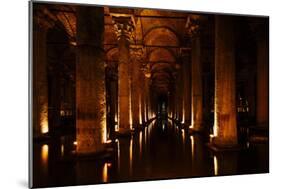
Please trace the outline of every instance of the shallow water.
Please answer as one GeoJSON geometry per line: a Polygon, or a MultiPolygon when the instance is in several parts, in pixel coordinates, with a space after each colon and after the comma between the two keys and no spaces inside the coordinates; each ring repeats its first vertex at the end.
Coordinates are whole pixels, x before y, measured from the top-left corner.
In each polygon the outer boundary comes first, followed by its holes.
{"type": "Polygon", "coordinates": [[[34,144],[34,179],[34,186],[38,187],[88,184],[114,182],[119,182],[175,178],[183,178],[238,174],[259,173],[263,173],[268,172],[268,144],[262,143],[258,144],[248,143],[242,150],[234,152],[228,152],[213,154],[206,145],[207,141],[203,139],[200,135],[190,135],[184,130],[177,127],[170,121],[166,124],[155,120],[147,127],[142,131],[134,133],[131,137],[125,138],[120,138],[115,141],[113,154],[111,158],[100,160],[77,160],[71,157],[71,151],[75,150],[74,136],[64,136],[46,143],[38,143],[34,144]]]}

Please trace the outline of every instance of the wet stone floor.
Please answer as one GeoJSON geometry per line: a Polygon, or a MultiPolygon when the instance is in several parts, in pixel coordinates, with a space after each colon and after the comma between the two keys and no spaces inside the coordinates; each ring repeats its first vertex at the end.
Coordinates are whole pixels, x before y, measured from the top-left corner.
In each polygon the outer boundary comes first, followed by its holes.
{"type": "Polygon", "coordinates": [[[113,152],[111,157],[104,159],[76,159],[71,155],[75,147],[74,136],[63,136],[58,139],[44,143],[34,143],[33,168],[33,177],[34,187],[92,184],[100,183],[117,182],[136,181],[175,178],[183,178],[200,177],[222,175],[258,173],[264,173],[268,172],[268,143],[247,143],[244,148],[238,151],[219,153],[214,154],[206,145],[207,141],[203,139],[200,135],[189,135],[186,131],[175,126],[171,121],[164,123],[154,120],[151,124],[140,132],[136,132],[130,137],[116,139],[113,152]]]}

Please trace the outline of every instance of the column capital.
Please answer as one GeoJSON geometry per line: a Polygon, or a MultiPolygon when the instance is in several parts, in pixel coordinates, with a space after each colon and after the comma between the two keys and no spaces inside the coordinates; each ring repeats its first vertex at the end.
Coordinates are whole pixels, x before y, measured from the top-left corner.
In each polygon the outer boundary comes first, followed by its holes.
{"type": "Polygon", "coordinates": [[[193,14],[191,16],[190,14],[187,18],[185,26],[187,35],[192,38],[198,36],[200,31],[200,20],[202,19],[201,16],[193,14]]]}
{"type": "Polygon", "coordinates": [[[134,60],[139,62],[143,62],[145,57],[145,56],[144,52],[145,54],[144,47],[141,45],[130,45],[130,55],[131,55],[130,57],[134,60]]]}
{"type": "Polygon", "coordinates": [[[127,14],[123,14],[111,13],[112,21],[114,25],[114,29],[118,40],[123,36],[129,41],[132,42],[134,38],[134,34],[133,32],[135,28],[135,23],[133,15],[127,14]]]}
{"type": "Polygon", "coordinates": [[[43,30],[47,31],[50,28],[54,27],[57,20],[55,16],[51,13],[50,13],[48,9],[44,7],[38,6],[39,7],[34,10],[33,23],[34,23],[33,28],[33,29],[38,30],[43,30]]]}
{"type": "Polygon", "coordinates": [[[146,78],[150,78],[151,76],[151,68],[150,64],[142,64],[142,66],[141,70],[142,70],[145,77],[146,78]]]}

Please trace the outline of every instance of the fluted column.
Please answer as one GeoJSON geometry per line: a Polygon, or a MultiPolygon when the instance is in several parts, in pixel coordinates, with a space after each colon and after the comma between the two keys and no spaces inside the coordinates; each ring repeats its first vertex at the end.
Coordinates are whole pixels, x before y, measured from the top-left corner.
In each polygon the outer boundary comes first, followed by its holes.
{"type": "Polygon", "coordinates": [[[134,27],[131,16],[112,16],[118,40],[119,59],[118,62],[118,117],[119,133],[125,134],[129,134],[132,126],[131,120],[132,122],[131,108],[130,79],[130,72],[129,68],[130,58],[130,52],[129,47],[132,40],[132,34],[134,27]]]}
{"type": "Polygon", "coordinates": [[[232,16],[216,16],[215,25],[215,99],[214,138],[213,143],[217,146],[227,147],[231,147],[237,145],[237,131],[236,108],[236,93],[235,70],[234,35],[234,25],[232,16]]]}
{"type": "Polygon", "coordinates": [[[76,76],[76,129],[77,151],[80,154],[100,152],[104,150],[104,144],[106,141],[106,113],[105,90],[105,68],[103,48],[104,18],[104,11],[102,7],[89,7],[79,6],[77,9],[77,53],[76,76]]]}

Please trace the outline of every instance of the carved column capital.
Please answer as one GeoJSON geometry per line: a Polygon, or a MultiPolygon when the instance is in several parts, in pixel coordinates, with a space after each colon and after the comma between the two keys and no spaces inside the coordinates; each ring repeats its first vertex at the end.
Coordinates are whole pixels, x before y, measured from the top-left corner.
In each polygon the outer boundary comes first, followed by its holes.
{"type": "Polygon", "coordinates": [[[130,56],[133,61],[143,62],[144,61],[145,53],[144,49],[142,45],[130,45],[130,56]]]}
{"type": "Polygon", "coordinates": [[[122,14],[116,14],[112,13],[111,16],[112,16],[112,20],[114,25],[114,29],[118,40],[123,36],[129,41],[132,42],[134,38],[134,34],[133,32],[135,28],[135,24],[134,19],[132,15],[122,14]]]}
{"type": "Polygon", "coordinates": [[[191,15],[187,17],[185,28],[186,28],[186,32],[189,37],[197,37],[199,35],[200,31],[200,21],[201,17],[198,15],[191,15]]]}
{"type": "Polygon", "coordinates": [[[38,6],[39,7],[34,10],[33,23],[34,23],[33,28],[33,29],[38,30],[43,30],[47,31],[50,28],[54,27],[55,23],[57,19],[56,18],[53,14],[49,12],[49,10],[44,7],[38,6]]]}

